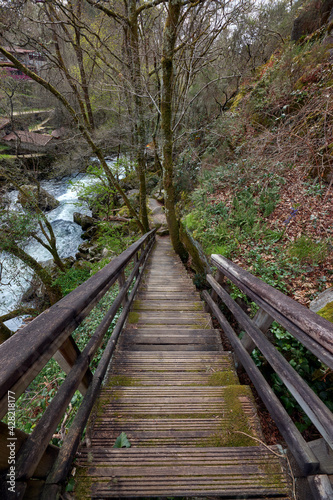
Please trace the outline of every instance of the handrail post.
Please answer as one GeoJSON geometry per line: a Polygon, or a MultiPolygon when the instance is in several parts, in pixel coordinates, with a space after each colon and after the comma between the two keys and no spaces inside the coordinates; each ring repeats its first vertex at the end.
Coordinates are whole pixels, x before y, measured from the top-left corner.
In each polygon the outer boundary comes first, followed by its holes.
{"type": "MultiPolygon", "coordinates": [[[[262,331],[262,333],[266,334],[274,320],[268,313],[261,308],[259,308],[254,317],[253,321],[258,328],[262,331]]],[[[245,332],[243,337],[241,341],[246,350],[251,354],[255,348],[255,344],[249,335],[245,332]]]]}
{"type": "MultiPolygon", "coordinates": [[[[225,276],[221,271],[220,269],[217,269],[215,277],[215,280],[222,286],[223,286],[223,282],[225,278],[225,276]]],[[[218,295],[215,290],[212,290],[211,297],[214,302],[217,302],[218,298],[218,295]]]]}
{"type": "MultiPolygon", "coordinates": [[[[121,291],[125,284],[126,280],[125,276],[125,272],[123,269],[120,274],[118,279],[119,287],[119,291],[121,291]]],[[[128,296],[127,291],[122,302],[123,307],[125,307],[128,302],[128,296]]]]}

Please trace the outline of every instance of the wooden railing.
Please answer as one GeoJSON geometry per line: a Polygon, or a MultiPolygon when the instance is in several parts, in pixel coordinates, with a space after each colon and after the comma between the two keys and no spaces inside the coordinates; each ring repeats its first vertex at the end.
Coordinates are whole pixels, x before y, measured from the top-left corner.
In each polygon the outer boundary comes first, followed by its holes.
{"type": "Polygon", "coordinates": [[[212,313],[216,317],[233,348],[237,360],[247,372],[262,400],[265,404],[286,442],[299,467],[300,475],[307,477],[315,498],[333,498],[333,491],[327,474],[333,474],[333,415],[327,407],[292,367],[289,363],[268,339],[265,334],[274,320],[281,325],[329,368],[333,369],[333,325],[329,322],[244,270],[221,255],[212,255],[211,260],[217,271],[216,279],[211,275],[207,275],[207,280],[212,288],[211,296],[207,291],[203,292],[203,297],[212,313]],[[256,346],[322,435],[322,439],[307,444],[277,397],[249,355],[256,346]],[[231,281],[261,308],[251,320],[241,307],[230,296],[223,285],[226,277],[231,281]],[[217,303],[220,299],[230,311],[245,333],[244,337],[240,339],[222,312],[217,303]]]}
{"type": "Polygon", "coordinates": [[[59,483],[63,482],[67,475],[93,405],[106,372],[119,335],[126,319],[132,301],[140,281],[146,261],[155,240],[155,230],[152,230],[140,239],[84,283],[38,317],[31,323],[0,346],[0,406],[1,418],[8,413],[8,425],[1,423],[0,430],[0,459],[1,483],[0,498],[21,498],[25,495],[28,481],[31,488],[38,491],[45,484],[42,495],[46,499],[56,498],[59,483]],[[27,388],[51,357],[56,358],[60,365],[66,372],[67,376],[30,436],[12,427],[12,419],[14,415],[15,401],[27,388]],[[104,295],[118,280],[120,291],[82,352],[78,348],[71,334],[96,305],[104,295]],[[84,397],[73,422],[60,448],[49,444],[77,388],[83,393],[84,397]],[[114,317],[122,305],[122,311],[94,374],[90,370],[91,363],[114,317]],[[125,278],[125,270],[133,261],[133,267],[128,278],[125,278]],[[7,445],[12,442],[13,454],[7,445]],[[15,481],[11,490],[11,478],[15,481]],[[14,459],[10,465],[10,456],[14,459]]]}

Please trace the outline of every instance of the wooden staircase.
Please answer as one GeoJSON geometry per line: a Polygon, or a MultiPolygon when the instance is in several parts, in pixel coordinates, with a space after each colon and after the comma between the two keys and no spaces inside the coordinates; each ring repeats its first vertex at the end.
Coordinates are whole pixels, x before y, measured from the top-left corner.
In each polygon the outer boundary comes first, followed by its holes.
{"type": "Polygon", "coordinates": [[[173,252],[169,239],[160,239],[152,253],[145,277],[128,319],[126,328],[122,333],[107,381],[103,388],[88,425],[86,445],[80,448],[76,464],[75,498],[124,498],[217,497],[226,499],[247,498],[290,498],[288,481],[278,449],[261,445],[262,435],[250,388],[239,384],[230,352],[223,352],[218,331],[213,329],[210,315],[205,312],[203,304],[183,266],[173,252]],[[112,448],[120,432],[125,432],[131,444],[130,448],[112,448]]]}

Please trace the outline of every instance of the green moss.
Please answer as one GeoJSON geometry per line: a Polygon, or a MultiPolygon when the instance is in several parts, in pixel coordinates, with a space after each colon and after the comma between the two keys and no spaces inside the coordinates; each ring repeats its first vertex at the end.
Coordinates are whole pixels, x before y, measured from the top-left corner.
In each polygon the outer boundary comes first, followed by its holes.
{"type": "Polygon", "coordinates": [[[250,389],[246,386],[234,385],[225,388],[223,392],[223,397],[225,404],[225,411],[223,420],[218,431],[211,435],[211,436],[200,441],[197,446],[203,447],[207,446],[220,447],[232,447],[253,446],[257,446],[259,443],[250,437],[256,435],[247,415],[244,411],[242,404],[238,397],[251,397],[249,393],[250,389]],[[225,418],[226,414],[229,418],[225,418]]]}
{"type": "Polygon", "coordinates": [[[90,495],[91,488],[93,481],[92,477],[88,476],[86,467],[77,467],[75,477],[75,481],[74,496],[77,500],[85,498],[91,498],[91,493],[90,495]]]}
{"type": "Polygon", "coordinates": [[[238,379],[236,373],[231,370],[229,371],[217,371],[209,376],[208,382],[207,385],[212,386],[222,386],[233,385],[238,383],[238,379]]]}
{"type": "Polygon", "coordinates": [[[123,375],[114,375],[110,376],[106,385],[106,387],[121,386],[130,386],[137,385],[132,377],[130,377],[123,375]]]}
{"type": "Polygon", "coordinates": [[[132,311],[131,311],[128,316],[127,322],[131,324],[136,323],[139,321],[140,317],[139,313],[132,311]]]}
{"type": "Polygon", "coordinates": [[[317,314],[321,316],[331,322],[333,322],[333,301],[325,305],[317,314]]]}
{"type": "Polygon", "coordinates": [[[201,258],[197,248],[191,240],[186,230],[186,229],[184,220],[180,225],[180,237],[183,244],[188,252],[192,256],[192,260],[191,264],[199,274],[206,274],[206,267],[205,263],[201,258]]]}

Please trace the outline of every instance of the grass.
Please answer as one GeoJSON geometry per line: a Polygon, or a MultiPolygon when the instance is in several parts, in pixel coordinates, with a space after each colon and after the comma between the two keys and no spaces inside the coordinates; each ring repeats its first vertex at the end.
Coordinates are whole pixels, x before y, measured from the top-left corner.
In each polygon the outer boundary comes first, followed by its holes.
{"type": "Polygon", "coordinates": [[[327,258],[328,252],[328,246],[326,241],[315,241],[307,235],[302,235],[302,236],[295,241],[296,242],[290,244],[288,248],[288,252],[290,256],[296,258],[300,262],[304,264],[316,265],[322,262],[327,258]]]}

